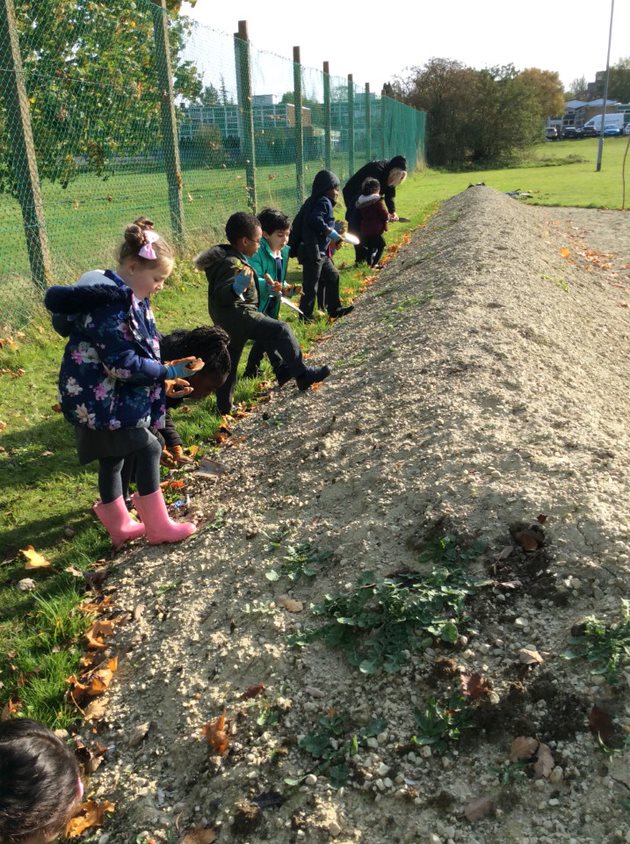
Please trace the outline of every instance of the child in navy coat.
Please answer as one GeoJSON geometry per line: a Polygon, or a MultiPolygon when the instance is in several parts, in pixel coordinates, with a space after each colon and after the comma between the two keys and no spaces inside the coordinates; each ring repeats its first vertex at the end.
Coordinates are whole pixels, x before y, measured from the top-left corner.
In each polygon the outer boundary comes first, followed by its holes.
{"type": "Polygon", "coordinates": [[[97,516],[107,530],[115,547],[145,534],[151,544],[182,540],[196,531],[195,524],[173,522],[168,515],[160,487],[159,464],[162,449],[155,432],[164,426],[165,406],[165,379],[185,379],[204,365],[191,357],[164,365],[161,360],[159,338],[149,300],[163,285],[173,269],[173,254],[169,245],[155,232],[151,221],[141,218],[126,228],[116,270],[105,270],[103,283],[50,287],[45,296],[46,307],[56,315],[57,323],[66,318],[69,338],[64,353],[59,378],[60,405],[65,418],[74,426],[79,462],[84,465],[98,459],[100,501],[93,507],[97,516]],[[127,509],[123,494],[123,466],[135,460],[138,492],[132,498],[142,522],[133,521],[127,509]]]}

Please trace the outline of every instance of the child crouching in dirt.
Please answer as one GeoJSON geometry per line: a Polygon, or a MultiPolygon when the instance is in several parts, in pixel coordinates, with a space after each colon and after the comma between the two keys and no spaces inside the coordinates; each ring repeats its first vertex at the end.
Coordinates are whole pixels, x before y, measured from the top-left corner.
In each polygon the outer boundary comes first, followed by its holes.
{"type": "Polygon", "coordinates": [[[330,373],[328,366],[306,367],[298,341],[290,327],[283,321],[274,319],[259,311],[259,294],[256,274],[248,260],[258,251],[263,232],[256,216],[243,212],[236,212],[226,222],[227,244],[217,245],[198,255],[194,262],[197,269],[204,270],[209,283],[208,294],[209,312],[214,322],[226,330],[230,338],[231,367],[227,380],[217,391],[217,406],[222,415],[231,412],[239,362],[245,345],[249,339],[260,344],[264,352],[271,356],[279,356],[282,362],[275,374],[280,384],[294,378],[300,391],[307,391],[311,385],[327,378],[330,373]]]}
{"type": "Polygon", "coordinates": [[[46,727],[30,719],[18,718],[0,722],[0,843],[5,844],[46,844],[61,835],[83,795],[83,788],[78,764],[74,755],[59,738],[46,727]]]}

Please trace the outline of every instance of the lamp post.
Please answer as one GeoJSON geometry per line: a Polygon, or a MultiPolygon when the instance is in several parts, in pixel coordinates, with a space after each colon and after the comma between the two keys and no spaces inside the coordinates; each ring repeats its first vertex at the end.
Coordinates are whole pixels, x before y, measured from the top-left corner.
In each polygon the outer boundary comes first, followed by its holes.
{"type": "Polygon", "coordinates": [[[614,0],[611,0],[611,6],[609,32],[608,46],[606,68],[606,73],[602,119],[598,144],[596,168],[596,172],[601,172],[601,167],[605,121],[608,93],[609,77],[609,69],[612,32],[614,9],[614,0]]]}

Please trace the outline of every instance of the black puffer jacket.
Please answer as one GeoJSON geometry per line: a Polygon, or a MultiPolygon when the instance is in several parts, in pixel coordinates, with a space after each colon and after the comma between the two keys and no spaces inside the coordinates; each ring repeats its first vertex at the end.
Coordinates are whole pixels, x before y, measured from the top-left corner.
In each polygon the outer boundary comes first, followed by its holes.
{"type": "Polygon", "coordinates": [[[332,171],[322,170],[316,174],[312,186],[311,195],[301,207],[293,222],[291,236],[289,240],[290,251],[291,257],[310,258],[314,260],[326,253],[328,235],[334,224],[333,208],[335,203],[326,195],[331,189],[339,187],[340,183],[338,178],[332,171]]]}
{"type": "Polygon", "coordinates": [[[381,160],[369,162],[350,177],[343,189],[343,196],[347,211],[346,219],[350,220],[354,212],[354,205],[358,197],[362,192],[362,185],[365,179],[369,177],[377,179],[380,185],[380,191],[384,198],[387,209],[391,214],[395,213],[395,197],[396,189],[387,184],[388,178],[392,169],[407,170],[407,162],[405,156],[396,156],[389,160],[381,160]]]}

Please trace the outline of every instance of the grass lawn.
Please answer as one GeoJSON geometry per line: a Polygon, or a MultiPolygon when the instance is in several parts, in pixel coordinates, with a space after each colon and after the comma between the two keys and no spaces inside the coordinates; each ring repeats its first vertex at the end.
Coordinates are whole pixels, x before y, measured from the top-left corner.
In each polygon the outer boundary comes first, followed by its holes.
{"type": "MultiPolygon", "coordinates": [[[[89,510],[98,493],[94,467],[77,466],[71,427],[52,409],[56,401],[56,377],[64,343],[51,329],[48,318],[39,311],[27,329],[0,342],[0,376],[4,388],[0,393],[0,637],[0,710],[10,701],[21,703],[20,713],[57,727],[69,724],[76,715],[64,702],[65,678],[75,671],[80,654],[80,638],[89,621],[77,610],[83,583],[73,572],[86,569],[94,560],[111,555],[109,541],[89,510]],[[48,568],[26,572],[19,551],[31,544],[53,564],[48,568]],[[16,584],[27,575],[36,581],[36,590],[22,593],[16,584]]],[[[605,140],[602,172],[595,174],[596,140],[553,142],[536,147],[521,168],[455,174],[428,170],[411,175],[399,192],[398,211],[411,222],[389,226],[388,242],[398,242],[405,231],[419,226],[441,201],[480,180],[501,191],[520,190],[532,192],[536,204],[621,208],[621,167],[627,139],[614,138],[605,140]]],[[[107,183],[74,183],[73,192],[86,191],[85,201],[96,209],[92,218],[77,214],[75,227],[58,225],[59,245],[75,243],[84,245],[67,259],[84,271],[96,263],[109,264],[102,252],[100,262],[79,258],[92,254],[91,244],[144,210],[154,215],[159,226],[165,223],[164,192],[153,193],[153,202],[137,207],[135,191],[130,191],[123,204],[110,204],[94,191],[108,191],[107,183]]],[[[205,277],[195,274],[183,260],[154,304],[159,327],[164,333],[176,327],[192,327],[207,322],[205,277]]],[[[245,205],[238,193],[210,189],[201,179],[195,189],[194,174],[187,174],[187,189],[193,196],[191,222],[208,233],[234,209],[245,205]],[[210,206],[216,214],[214,225],[204,216],[210,206]]],[[[212,398],[173,415],[185,442],[200,445],[202,451],[212,449],[219,421],[212,398]]],[[[337,263],[342,265],[341,290],[346,301],[358,294],[365,272],[342,266],[353,259],[349,246],[340,252],[337,263]]],[[[283,314],[293,325],[304,347],[327,328],[325,319],[306,327],[294,322],[292,314],[283,314]]],[[[253,402],[260,386],[250,381],[239,381],[237,401],[253,402]]],[[[287,169],[280,192],[288,202],[294,186],[287,169]]],[[[147,191],[155,190],[160,176],[144,176],[147,191]]],[[[269,201],[262,188],[259,193],[261,203],[269,201]]],[[[235,179],[236,171],[228,171],[223,178],[235,179]]],[[[290,272],[299,281],[297,263],[290,272]]],[[[268,199],[277,201],[276,187],[268,199]]],[[[69,221],[71,204],[66,209],[69,221]]]]}

